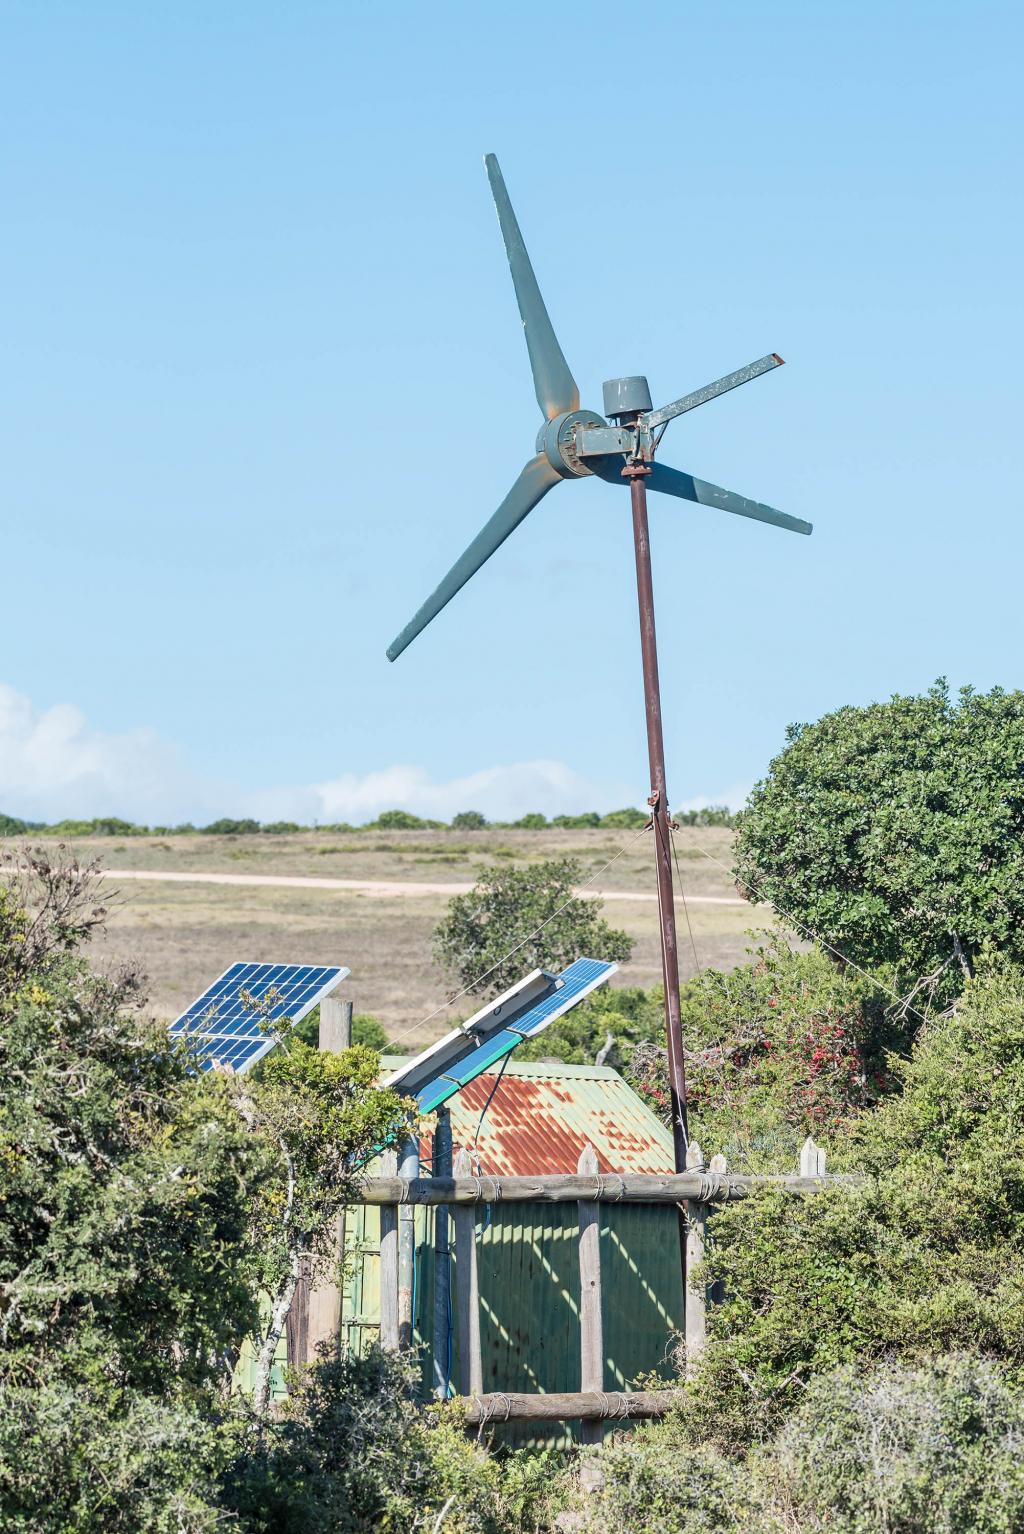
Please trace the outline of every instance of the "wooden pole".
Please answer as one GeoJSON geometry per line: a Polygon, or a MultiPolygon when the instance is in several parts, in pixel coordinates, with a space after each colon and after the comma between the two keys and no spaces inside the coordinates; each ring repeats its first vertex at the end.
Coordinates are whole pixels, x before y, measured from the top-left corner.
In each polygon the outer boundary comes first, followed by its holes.
{"type": "MultiPolygon", "coordinates": [[[[330,1273],[317,1283],[311,1279],[309,1259],[305,1259],[289,1322],[289,1358],[292,1363],[306,1363],[316,1358],[319,1345],[325,1345],[337,1354],[340,1348],[342,1305],[341,1291],[335,1275],[330,1273]]],[[[351,1039],[352,1002],[328,996],[320,1004],[318,1046],[321,1051],[338,1053],[349,1047],[351,1039]]],[[[334,1224],[331,1243],[334,1262],[339,1269],[344,1262],[345,1218],[343,1211],[334,1224]]]]}
{"type": "MultiPolygon", "coordinates": [[[[600,1206],[596,1201],[582,1200],[578,1202],[580,1293],[580,1389],[582,1393],[602,1393],[604,1385],[604,1362],[600,1246],[600,1206]]],[[[582,1491],[591,1492],[598,1488],[603,1480],[596,1459],[589,1457],[582,1462],[580,1483],[582,1491]]],[[[581,1422],[581,1440],[583,1444],[600,1446],[605,1438],[602,1420],[587,1418],[581,1422]]],[[[588,1143],[580,1154],[577,1171],[582,1176],[596,1176],[599,1170],[597,1154],[593,1146],[588,1143]]]]}
{"type": "Polygon", "coordinates": [[[509,1421],[633,1420],[659,1417],[688,1400],[685,1390],[670,1390],[660,1391],[577,1393],[513,1394],[499,1392],[473,1396],[456,1402],[463,1407],[466,1426],[478,1427],[485,1424],[509,1421]]]}
{"type": "Polygon", "coordinates": [[[528,1203],[554,1203],[586,1201],[639,1204],[673,1204],[698,1199],[711,1203],[725,1202],[745,1197],[761,1189],[775,1188],[794,1193],[818,1193],[825,1187],[862,1185],[864,1177],[851,1173],[826,1176],[726,1174],[716,1180],[691,1172],[680,1174],[601,1174],[595,1177],[572,1175],[501,1176],[461,1176],[457,1170],[454,1178],[421,1178],[405,1186],[397,1177],[367,1177],[354,1197],[354,1201],[372,1205],[394,1204],[404,1197],[411,1203],[424,1205],[447,1204],[456,1206],[515,1202],[528,1203]]]}
{"type": "MultiPolygon", "coordinates": [[[[433,1395],[442,1400],[447,1398],[450,1381],[451,1328],[450,1261],[449,1230],[450,1218],[446,1206],[440,1205],[436,1207],[434,1221],[434,1293],[432,1352],[433,1360],[433,1395]]],[[[437,1122],[433,1140],[432,1172],[435,1177],[452,1177],[452,1133],[449,1109],[443,1106],[437,1113],[437,1122]]]]}
{"type": "MultiPolygon", "coordinates": [[[[398,1209],[398,1345],[401,1350],[407,1351],[412,1348],[414,1323],[415,1235],[415,1208],[403,1200],[398,1209]]],[[[411,1182],[419,1176],[419,1139],[414,1134],[403,1137],[400,1148],[400,1175],[403,1181],[411,1182]]]]}
{"type": "Polygon", "coordinates": [[[319,1037],[319,1049],[337,1053],[349,1048],[351,1044],[353,1005],[351,1000],[328,996],[320,1002],[319,1037]]]}
{"type": "Polygon", "coordinates": [[[799,1171],[802,1178],[824,1179],[826,1175],[826,1154],[823,1148],[817,1146],[812,1138],[808,1136],[801,1149],[799,1161],[799,1171]]]}
{"type": "MultiPolygon", "coordinates": [[[[457,1205],[454,1214],[456,1250],[456,1286],[460,1389],[463,1395],[480,1395],[482,1391],[482,1369],[475,1219],[472,1207],[457,1205]]],[[[472,1167],[469,1151],[463,1146],[455,1157],[454,1170],[456,1180],[471,1175],[472,1167]]]]}
{"type": "MultiPolygon", "coordinates": [[[[398,1278],[398,1205],[393,1203],[380,1207],[380,1298],[381,1314],[379,1339],[382,1349],[397,1352],[399,1345],[398,1278]]],[[[394,1181],[397,1168],[397,1156],[395,1150],[387,1150],[381,1154],[381,1167],[384,1178],[394,1181]]]]}

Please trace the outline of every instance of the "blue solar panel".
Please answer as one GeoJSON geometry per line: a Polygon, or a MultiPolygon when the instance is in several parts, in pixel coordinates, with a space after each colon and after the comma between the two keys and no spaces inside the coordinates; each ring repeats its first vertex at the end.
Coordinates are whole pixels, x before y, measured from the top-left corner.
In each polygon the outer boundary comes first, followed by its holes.
{"type": "Polygon", "coordinates": [[[464,1052],[454,1061],[442,1052],[430,1080],[422,1081],[412,1090],[403,1087],[403,1077],[420,1078],[429,1058],[429,1051],[397,1072],[388,1082],[398,1091],[414,1097],[421,1112],[430,1113],[490,1066],[510,1053],[526,1038],[534,1036],[567,1012],[608,979],[619,967],[613,963],[582,958],[569,965],[559,976],[545,976],[547,983],[539,995],[513,1015],[509,1023],[485,1034],[474,1047],[472,1031],[467,1037],[468,1052],[464,1052]]]}
{"type": "Polygon", "coordinates": [[[236,1074],[248,1069],[274,1047],[279,1038],[272,1028],[268,1036],[267,1026],[287,1019],[296,1024],[350,973],[346,967],[240,962],[231,965],[170,1027],[171,1037],[189,1037],[202,1055],[201,1069],[210,1069],[214,1064],[231,1067],[236,1074]]]}

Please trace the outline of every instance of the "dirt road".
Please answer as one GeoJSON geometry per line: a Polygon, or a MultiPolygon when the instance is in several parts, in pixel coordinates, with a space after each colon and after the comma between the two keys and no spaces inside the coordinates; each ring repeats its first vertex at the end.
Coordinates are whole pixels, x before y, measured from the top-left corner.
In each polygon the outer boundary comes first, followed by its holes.
{"type": "MultiPolygon", "coordinates": [[[[101,875],[106,880],[193,883],[233,886],[342,890],[382,899],[451,896],[467,893],[474,887],[470,883],[442,882],[361,880],[310,876],[284,876],[187,871],[122,869],[106,868],[101,875]]],[[[595,884],[580,888],[579,893],[585,896],[599,895],[608,901],[656,902],[657,892],[615,891],[595,884]]],[[[690,905],[742,906],[747,903],[739,898],[691,894],[687,899],[690,905]]]]}

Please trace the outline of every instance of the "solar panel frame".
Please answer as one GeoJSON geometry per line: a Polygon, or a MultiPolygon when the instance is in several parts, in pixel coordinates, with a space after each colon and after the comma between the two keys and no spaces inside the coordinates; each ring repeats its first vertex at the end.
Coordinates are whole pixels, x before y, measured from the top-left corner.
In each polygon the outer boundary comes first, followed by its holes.
{"type": "Polygon", "coordinates": [[[514,1051],[527,1038],[533,1038],[610,979],[620,966],[613,962],[583,958],[575,960],[558,977],[537,969],[469,1021],[392,1074],[384,1083],[405,1095],[413,1097],[421,1113],[432,1112],[485,1070],[514,1051]],[[507,1012],[506,999],[541,975],[553,982],[527,1004],[513,1009],[509,1020],[504,1019],[485,1032],[481,1025],[498,1010],[507,1012]],[[477,1036],[479,1043],[473,1048],[449,1061],[443,1047],[456,1045],[460,1033],[465,1040],[477,1036]],[[418,1077],[434,1055],[438,1073],[415,1087],[403,1089],[403,1082],[418,1077]]]}
{"type": "Polygon", "coordinates": [[[255,961],[236,961],[227,967],[169,1027],[171,1038],[188,1038],[204,1056],[199,1063],[204,1072],[216,1065],[229,1067],[241,1075],[265,1057],[281,1040],[278,1032],[265,1033],[259,1025],[288,1019],[295,1025],[351,974],[349,968],[340,965],[286,964],[255,961]],[[239,994],[242,989],[252,989],[257,1002],[273,988],[281,994],[263,1019],[244,1007],[239,994]],[[230,998],[228,1016],[218,1018],[210,1012],[230,998]],[[216,1050],[206,1047],[219,1043],[224,1047],[216,1050]]]}

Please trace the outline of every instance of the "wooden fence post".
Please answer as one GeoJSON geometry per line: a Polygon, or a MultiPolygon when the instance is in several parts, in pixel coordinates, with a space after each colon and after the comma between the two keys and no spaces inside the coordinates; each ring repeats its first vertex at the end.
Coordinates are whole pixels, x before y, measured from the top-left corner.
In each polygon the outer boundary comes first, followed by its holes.
{"type": "Polygon", "coordinates": [[[338,1053],[351,1047],[351,1039],[353,1004],[351,1000],[343,1000],[329,995],[320,1002],[320,1013],[318,1047],[322,1050],[338,1053]]]}
{"type": "MultiPolygon", "coordinates": [[[[380,1210],[380,1303],[381,1315],[379,1341],[383,1349],[397,1351],[399,1344],[398,1288],[398,1205],[381,1205],[380,1210]]],[[[397,1171],[397,1156],[395,1150],[385,1150],[381,1156],[381,1176],[394,1177],[397,1171]]]]}
{"type": "MultiPolygon", "coordinates": [[[[412,1348],[415,1318],[413,1314],[415,1265],[415,1207],[408,1203],[401,1203],[398,1209],[398,1346],[404,1352],[412,1348]]],[[[419,1140],[417,1135],[407,1135],[401,1140],[399,1176],[410,1181],[415,1180],[419,1173],[419,1140]]]]}
{"type": "MultiPolygon", "coordinates": [[[[340,1284],[333,1275],[311,1284],[308,1270],[297,1291],[293,1308],[299,1307],[294,1330],[297,1355],[292,1362],[310,1362],[317,1356],[318,1343],[328,1344],[338,1357],[340,1351],[342,1300],[340,1284]]],[[[329,996],[320,1002],[318,1046],[321,1051],[339,1053],[351,1046],[352,1001],[329,996]]],[[[345,1214],[343,1209],[335,1224],[332,1242],[335,1260],[340,1270],[345,1258],[345,1214]]]]}
{"type": "MultiPolygon", "coordinates": [[[[600,1246],[600,1203],[580,1200],[578,1204],[580,1292],[580,1392],[604,1392],[604,1364],[600,1246]]],[[[592,1456],[582,1462],[580,1488],[589,1493],[600,1487],[602,1476],[599,1464],[592,1456]]],[[[581,1422],[581,1440],[583,1444],[602,1445],[604,1438],[604,1423],[599,1420],[581,1422]]],[[[577,1171],[581,1175],[597,1175],[599,1171],[597,1152],[589,1143],[580,1154],[577,1171]]]]}
{"type": "MultiPolygon", "coordinates": [[[[707,1205],[692,1200],[687,1203],[686,1280],[684,1303],[684,1328],[686,1372],[688,1377],[693,1373],[696,1362],[706,1348],[706,1291],[703,1283],[694,1283],[693,1274],[704,1259],[707,1205]]],[[[691,1141],[686,1152],[686,1170],[704,1170],[703,1153],[698,1141],[691,1141]]]]}
{"type": "MultiPolygon", "coordinates": [[[[434,1295],[432,1348],[433,1360],[433,1393],[440,1400],[446,1399],[450,1382],[451,1323],[449,1214],[447,1206],[439,1205],[435,1207],[434,1242],[434,1295]]],[[[437,1121],[433,1140],[432,1173],[435,1177],[452,1177],[452,1135],[450,1113],[446,1106],[437,1110],[437,1121]]]]}
{"type": "MultiPolygon", "coordinates": [[[[474,1207],[458,1205],[454,1214],[456,1249],[456,1289],[460,1382],[460,1393],[470,1396],[482,1394],[482,1367],[475,1221],[474,1207]]],[[[454,1172],[455,1178],[472,1176],[472,1164],[469,1152],[464,1146],[455,1158],[454,1172]]]]}
{"type": "Polygon", "coordinates": [[[799,1174],[804,1177],[824,1177],[826,1173],[826,1154],[824,1149],[816,1144],[812,1138],[808,1136],[801,1149],[799,1161],[799,1174]]]}

